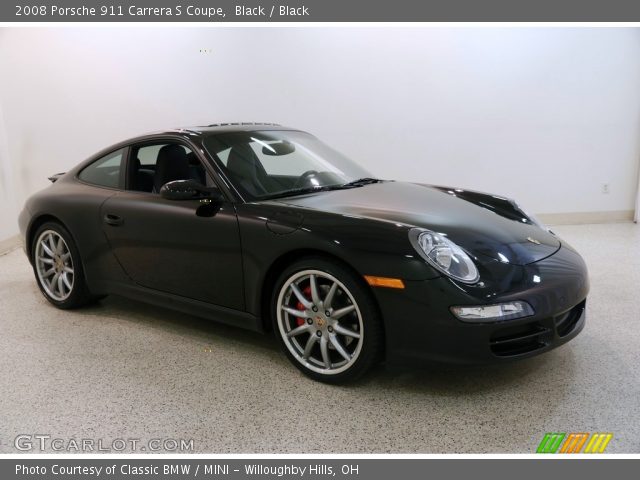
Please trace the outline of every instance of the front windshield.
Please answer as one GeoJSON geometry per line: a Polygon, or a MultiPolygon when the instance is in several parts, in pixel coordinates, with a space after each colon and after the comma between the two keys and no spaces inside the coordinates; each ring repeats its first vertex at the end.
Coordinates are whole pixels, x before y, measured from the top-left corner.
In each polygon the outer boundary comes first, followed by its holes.
{"type": "Polygon", "coordinates": [[[275,131],[259,131],[212,133],[204,139],[204,146],[211,155],[220,165],[230,180],[243,196],[249,200],[273,198],[340,187],[363,178],[372,177],[367,171],[344,156],[319,141],[316,137],[303,132],[274,130],[275,131]]]}

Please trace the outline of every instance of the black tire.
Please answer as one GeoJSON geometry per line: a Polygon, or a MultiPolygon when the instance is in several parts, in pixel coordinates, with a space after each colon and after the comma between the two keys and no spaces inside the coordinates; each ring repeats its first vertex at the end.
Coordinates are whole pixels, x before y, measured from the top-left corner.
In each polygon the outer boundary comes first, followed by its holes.
{"type": "MultiPolygon", "coordinates": [[[[334,384],[353,382],[364,374],[381,359],[384,345],[384,334],[379,311],[370,291],[362,279],[346,267],[335,261],[321,257],[306,257],[293,263],[282,272],[275,283],[271,299],[271,313],[274,332],[283,350],[291,362],[308,377],[322,382],[334,384]],[[340,311],[331,308],[327,311],[330,315],[316,315],[312,310],[305,308],[305,313],[310,317],[299,318],[282,310],[281,305],[288,307],[291,302],[299,302],[294,293],[290,283],[299,281],[298,287],[309,281],[307,292],[307,300],[312,301],[309,293],[311,280],[314,275],[319,298],[330,289],[329,284],[338,283],[333,302],[343,300],[342,310],[354,304],[353,312],[344,315],[340,321],[330,316],[340,311]],[[345,328],[326,326],[327,322],[340,323],[340,327],[346,327],[351,334],[360,330],[361,338],[355,339],[337,334],[345,328]],[[316,352],[316,358],[310,354],[305,359],[302,344],[307,346],[307,342],[317,343],[309,350],[316,352]],[[305,327],[304,332],[290,338],[286,333],[290,333],[296,326],[300,328],[305,327]],[[325,352],[331,359],[327,362],[322,354],[320,343],[325,335],[325,352]],[[342,351],[351,355],[340,357],[341,352],[332,342],[337,338],[342,351]],[[352,326],[342,324],[346,319],[352,326]],[[324,365],[311,363],[325,361],[324,365]],[[320,338],[312,340],[314,333],[320,338]],[[349,344],[344,342],[359,342],[359,344],[349,344]],[[279,318],[278,310],[284,311],[279,318]],[[293,343],[292,338],[301,340],[293,343]]],[[[297,303],[299,309],[303,303],[297,303]]]]}
{"type": "Polygon", "coordinates": [[[34,273],[38,286],[45,297],[50,303],[61,309],[71,309],[80,307],[95,301],[98,298],[91,294],[86,283],[83,267],[80,255],[71,235],[61,224],[51,221],[43,224],[38,228],[32,238],[31,249],[31,261],[34,273]],[[38,272],[38,261],[36,257],[38,252],[37,244],[41,236],[47,232],[54,232],[63,239],[70,254],[73,270],[73,281],[71,290],[64,299],[57,299],[49,292],[43,283],[38,272]]]}

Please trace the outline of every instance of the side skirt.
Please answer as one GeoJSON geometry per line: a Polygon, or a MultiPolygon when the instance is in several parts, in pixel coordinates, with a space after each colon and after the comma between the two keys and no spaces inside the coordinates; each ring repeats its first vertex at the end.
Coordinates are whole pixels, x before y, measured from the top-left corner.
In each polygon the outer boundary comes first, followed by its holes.
{"type": "Polygon", "coordinates": [[[125,297],[142,302],[192,315],[213,321],[258,332],[264,332],[261,319],[249,313],[196,300],[131,284],[125,284],[117,282],[108,282],[106,288],[109,293],[125,297]]]}

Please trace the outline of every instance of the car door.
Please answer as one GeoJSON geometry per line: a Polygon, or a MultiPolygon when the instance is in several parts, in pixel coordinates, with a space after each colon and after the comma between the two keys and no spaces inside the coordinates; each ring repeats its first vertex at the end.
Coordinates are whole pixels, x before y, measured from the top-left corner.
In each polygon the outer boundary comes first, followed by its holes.
{"type": "Polygon", "coordinates": [[[100,214],[103,222],[103,229],[114,254],[127,274],[135,283],[148,288],[238,310],[244,309],[241,253],[238,222],[234,205],[226,200],[214,206],[200,200],[169,200],[159,196],[159,188],[164,181],[191,178],[215,187],[213,179],[200,160],[187,145],[177,141],[156,141],[152,143],[133,145],[130,149],[127,171],[127,189],[116,194],[103,203],[100,214]],[[167,159],[162,152],[169,151],[175,156],[167,159]],[[188,170],[184,166],[184,156],[188,158],[188,170]],[[179,147],[184,149],[184,155],[178,151],[179,147]]]}

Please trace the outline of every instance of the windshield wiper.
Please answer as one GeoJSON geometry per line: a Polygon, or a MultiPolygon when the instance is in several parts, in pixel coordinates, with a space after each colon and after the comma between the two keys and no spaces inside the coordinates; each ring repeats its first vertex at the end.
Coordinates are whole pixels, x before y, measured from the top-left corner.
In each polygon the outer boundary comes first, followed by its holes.
{"type": "Polygon", "coordinates": [[[382,182],[382,180],[370,177],[364,177],[341,185],[341,187],[347,188],[352,187],[356,187],[370,184],[382,182]]]}
{"type": "Polygon", "coordinates": [[[382,180],[366,177],[343,184],[327,185],[323,186],[303,187],[284,191],[261,197],[260,200],[266,200],[299,195],[318,192],[353,188],[374,183],[382,182],[382,180]]]}
{"type": "Polygon", "coordinates": [[[336,188],[340,188],[340,185],[334,185],[330,186],[323,186],[305,187],[293,189],[288,190],[260,197],[260,200],[266,200],[278,198],[305,194],[331,190],[336,188]]]}

